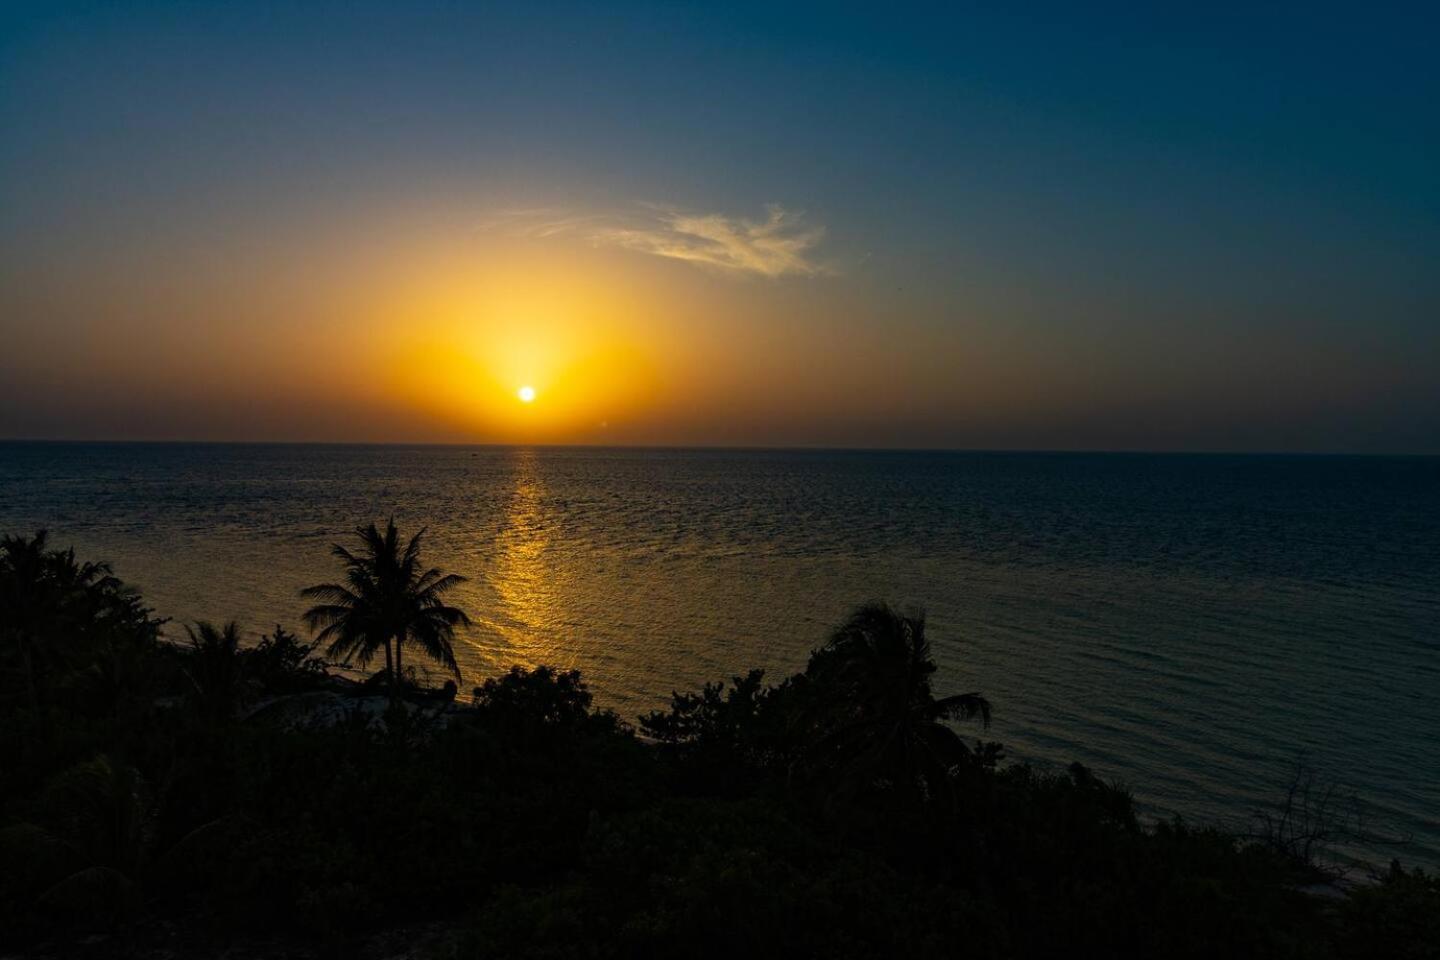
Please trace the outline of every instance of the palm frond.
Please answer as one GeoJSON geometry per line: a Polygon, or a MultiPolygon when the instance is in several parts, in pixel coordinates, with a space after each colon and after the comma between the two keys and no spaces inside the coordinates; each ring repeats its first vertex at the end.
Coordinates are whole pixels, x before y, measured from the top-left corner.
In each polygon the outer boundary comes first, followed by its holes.
{"type": "Polygon", "coordinates": [[[312,586],[299,591],[301,598],[319,600],[329,604],[355,604],[359,598],[352,590],[342,585],[333,583],[325,583],[312,586]]]}
{"type": "Polygon", "coordinates": [[[988,728],[990,724],[991,708],[988,700],[977,692],[972,692],[943,698],[935,702],[934,709],[937,715],[960,720],[969,720],[979,717],[983,727],[988,728]]]}
{"type": "Polygon", "coordinates": [[[456,574],[445,574],[436,568],[427,571],[415,584],[417,592],[435,596],[445,593],[468,581],[466,577],[456,574]]]}

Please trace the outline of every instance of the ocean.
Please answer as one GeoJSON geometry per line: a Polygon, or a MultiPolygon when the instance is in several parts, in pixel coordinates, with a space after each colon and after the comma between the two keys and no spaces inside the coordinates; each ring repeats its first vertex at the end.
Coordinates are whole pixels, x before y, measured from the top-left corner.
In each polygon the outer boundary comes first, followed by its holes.
{"type": "Polygon", "coordinates": [[[874,598],[925,610],[937,663],[936,692],[982,691],[995,707],[989,738],[1005,743],[1008,757],[1055,768],[1076,760],[1131,787],[1145,814],[1245,830],[1255,809],[1280,799],[1298,761],[1362,798],[1371,842],[1341,851],[1368,861],[1440,866],[1440,458],[276,445],[0,443],[0,532],[49,528],[55,543],[110,562],[171,623],[237,619],[252,638],[277,623],[300,631],[300,588],[336,574],[329,547],[360,524],[394,517],[405,533],[425,527],[428,560],[471,579],[455,596],[476,621],[456,650],[468,686],[515,663],[580,668],[600,702],[632,719],[681,691],[761,667],[775,680],[803,667],[808,654],[856,605],[874,598]]]}

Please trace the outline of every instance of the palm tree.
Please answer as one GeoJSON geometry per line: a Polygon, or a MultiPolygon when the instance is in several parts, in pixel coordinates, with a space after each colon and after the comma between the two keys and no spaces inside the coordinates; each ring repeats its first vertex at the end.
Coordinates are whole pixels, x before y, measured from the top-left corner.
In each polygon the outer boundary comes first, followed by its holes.
{"type": "Polygon", "coordinates": [[[925,633],[924,614],[904,615],[884,604],[870,604],[856,611],[811,658],[804,675],[810,707],[806,712],[811,744],[810,764],[840,775],[856,788],[884,781],[902,789],[916,788],[929,797],[949,787],[950,772],[971,754],[963,740],[945,721],[979,719],[988,727],[991,707],[982,695],[972,692],[935,699],[929,679],[936,669],[925,633]]]}
{"type": "Polygon", "coordinates": [[[331,552],[344,564],[345,582],[317,584],[302,591],[301,596],[318,602],[303,615],[318,642],[328,642],[327,656],[347,664],[354,661],[364,668],[383,647],[392,694],[397,690],[403,675],[403,655],[407,643],[416,646],[427,656],[442,663],[458,680],[460,674],[452,643],[456,627],[471,624],[463,609],[445,604],[444,595],[466,579],[435,568],[422,568],[419,559],[423,529],[403,545],[392,518],[383,533],[372,523],[355,531],[362,545],[356,553],[337,543],[331,552]]]}
{"type": "Polygon", "coordinates": [[[57,641],[102,620],[116,601],[124,601],[124,591],[107,563],[77,562],[73,550],[48,550],[48,535],[43,529],[30,538],[7,536],[0,540],[0,634],[14,646],[32,714],[41,716],[40,677],[49,661],[59,658],[66,652],[57,648],[57,641]]]}
{"type": "Polygon", "coordinates": [[[199,621],[194,628],[187,626],[189,645],[183,671],[190,684],[199,712],[209,720],[221,724],[233,718],[241,704],[245,690],[245,670],[240,648],[240,635],[238,625],[232,621],[219,628],[206,621],[199,621]]]}

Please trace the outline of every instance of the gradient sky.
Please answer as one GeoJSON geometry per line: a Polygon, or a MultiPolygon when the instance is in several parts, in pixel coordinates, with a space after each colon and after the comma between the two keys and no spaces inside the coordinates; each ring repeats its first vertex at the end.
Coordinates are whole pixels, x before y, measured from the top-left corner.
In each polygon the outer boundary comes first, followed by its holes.
{"type": "Polygon", "coordinates": [[[1196,5],[1185,12],[1069,4],[1014,13],[947,7],[628,4],[6,4],[0,14],[0,438],[455,441],[1103,449],[1440,452],[1440,16],[1434,7],[1196,5]]]}

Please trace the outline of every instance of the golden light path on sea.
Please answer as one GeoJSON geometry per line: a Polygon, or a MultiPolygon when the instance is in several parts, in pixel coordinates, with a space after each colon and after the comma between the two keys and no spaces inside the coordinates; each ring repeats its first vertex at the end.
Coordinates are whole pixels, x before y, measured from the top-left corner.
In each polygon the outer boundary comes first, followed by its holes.
{"type": "Polygon", "coordinates": [[[507,643],[509,662],[532,668],[542,664],[569,669],[577,662],[574,648],[561,649],[543,638],[556,636],[556,626],[565,623],[564,594],[546,557],[549,543],[544,512],[544,485],[534,449],[516,450],[515,485],[507,511],[505,525],[497,539],[494,571],[487,577],[498,601],[494,614],[486,617],[484,627],[507,643]]]}

